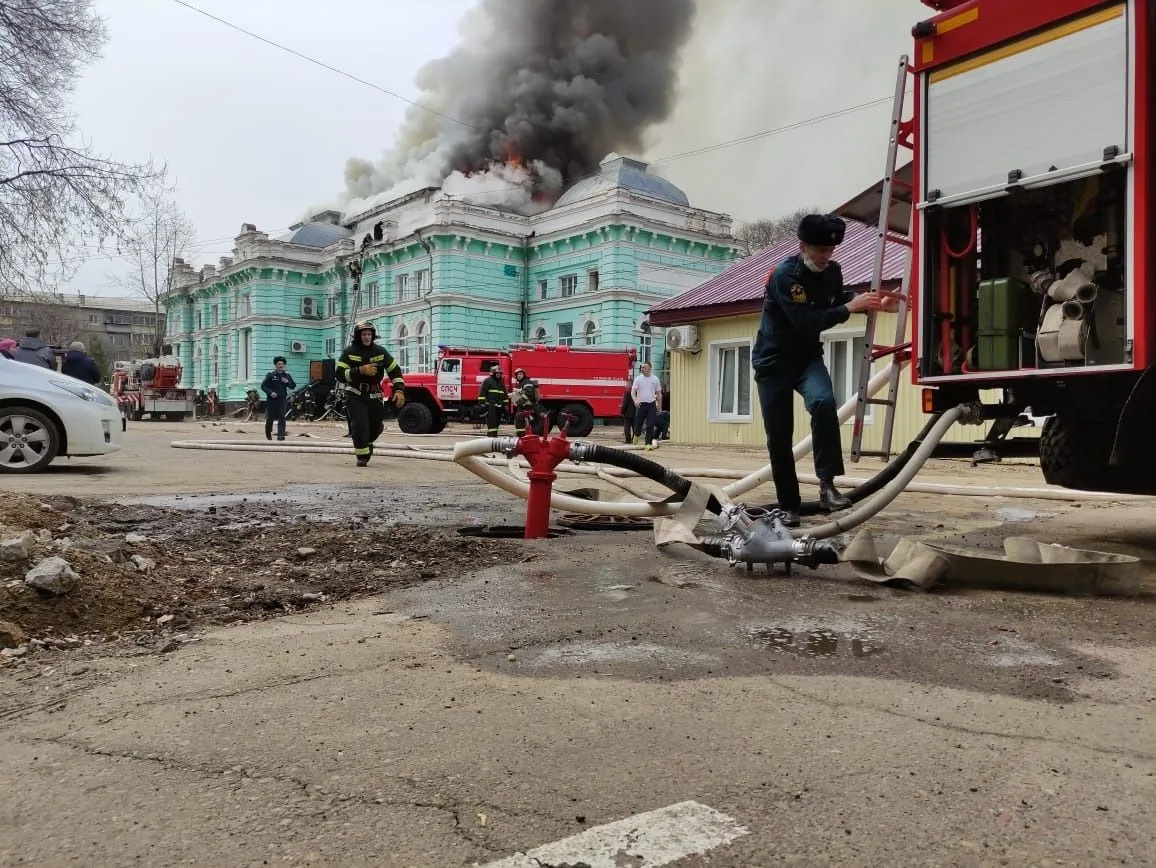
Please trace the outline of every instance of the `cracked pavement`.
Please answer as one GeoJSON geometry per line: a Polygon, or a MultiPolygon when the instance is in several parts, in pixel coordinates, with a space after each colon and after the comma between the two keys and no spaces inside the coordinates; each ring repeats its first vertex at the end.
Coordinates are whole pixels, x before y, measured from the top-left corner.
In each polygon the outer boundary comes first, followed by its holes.
{"type": "MultiPolygon", "coordinates": [[[[851,583],[839,569],[770,580],[690,557],[658,556],[646,533],[587,534],[547,543],[555,559],[462,574],[379,597],[209,632],[167,655],[136,648],[98,649],[27,662],[0,673],[0,865],[481,865],[608,823],[691,799],[724,812],[749,828],[751,834],[676,866],[1156,864],[1156,686],[1152,593],[1132,600],[1091,600],[989,592],[909,593],[851,583]]],[[[1052,503],[1046,519],[1019,524],[1015,533],[1102,545],[1156,559],[1147,507],[1069,509],[1052,503]]],[[[902,497],[887,522],[902,528],[929,511],[963,535],[999,532],[998,503],[913,496],[902,497]]],[[[450,473],[443,480],[466,510],[486,494],[450,473]]],[[[404,482],[404,463],[379,470],[393,487],[404,482]]]]}

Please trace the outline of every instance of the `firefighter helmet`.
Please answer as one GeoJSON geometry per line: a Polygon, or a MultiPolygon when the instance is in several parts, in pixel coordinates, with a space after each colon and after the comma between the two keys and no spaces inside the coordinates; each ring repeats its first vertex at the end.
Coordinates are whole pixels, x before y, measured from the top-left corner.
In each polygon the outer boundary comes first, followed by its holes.
{"type": "Polygon", "coordinates": [[[524,368],[519,367],[513,371],[513,375],[516,379],[519,374],[526,376],[526,372],[524,368]]]}
{"type": "Polygon", "coordinates": [[[367,320],[356,322],[353,328],[351,336],[351,343],[360,343],[360,333],[367,330],[371,332],[373,341],[377,341],[378,334],[374,325],[371,321],[367,320]]]}

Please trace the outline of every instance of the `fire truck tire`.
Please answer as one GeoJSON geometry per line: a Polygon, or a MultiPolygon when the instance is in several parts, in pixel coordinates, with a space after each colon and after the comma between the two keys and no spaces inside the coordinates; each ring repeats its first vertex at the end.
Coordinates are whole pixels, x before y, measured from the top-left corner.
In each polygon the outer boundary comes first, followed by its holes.
{"type": "Polygon", "coordinates": [[[443,432],[448,423],[448,418],[444,413],[435,415],[430,432],[432,434],[439,434],[443,432]]]}
{"type": "Polygon", "coordinates": [[[36,435],[44,434],[43,446],[38,450],[21,451],[12,455],[13,460],[19,456],[19,461],[0,461],[0,473],[30,473],[42,470],[54,460],[60,448],[61,433],[55,422],[42,412],[31,407],[15,406],[0,407],[0,440],[6,444],[10,436],[38,441],[36,435]]]}
{"type": "Polygon", "coordinates": [[[562,424],[564,420],[562,418],[563,414],[569,414],[573,417],[567,430],[567,437],[586,437],[592,432],[594,425],[594,417],[590,408],[586,404],[571,403],[562,406],[558,413],[558,425],[562,424]]]}
{"type": "Polygon", "coordinates": [[[1085,421],[1054,415],[1046,420],[1040,436],[1040,459],[1042,472],[1047,483],[1070,489],[1090,491],[1116,490],[1119,474],[1109,463],[1114,433],[1113,425],[1085,421]]]}
{"type": "Polygon", "coordinates": [[[399,428],[403,433],[417,435],[432,433],[434,427],[434,416],[430,408],[424,404],[416,402],[404,404],[398,413],[397,419],[399,428]]]}

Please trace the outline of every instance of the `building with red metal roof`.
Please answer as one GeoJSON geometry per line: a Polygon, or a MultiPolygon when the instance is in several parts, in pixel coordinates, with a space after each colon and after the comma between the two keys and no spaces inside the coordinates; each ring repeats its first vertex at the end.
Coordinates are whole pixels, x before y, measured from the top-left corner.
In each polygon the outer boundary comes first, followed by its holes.
{"type": "MultiPolygon", "coordinates": [[[[785,259],[799,250],[799,243],[794,236],[789,236],[756,253],[746,257],[699,286],[664,301],[649,309],[649,321],[652,327],[688,324],[701,320],[761,312],[765,283],[769,272],[785,259]]],[[[845,241],[837,249],[835,258],[842,268],[845,284],[850,289],[864,289],[870,285],[877,247],[878,233],[875,227],[848,220],[845,241]]],[[[885,254],[883,276],[884,288],[893,288],[899,284],[905,264],[906,247],[888,240],[885,254]]]]}

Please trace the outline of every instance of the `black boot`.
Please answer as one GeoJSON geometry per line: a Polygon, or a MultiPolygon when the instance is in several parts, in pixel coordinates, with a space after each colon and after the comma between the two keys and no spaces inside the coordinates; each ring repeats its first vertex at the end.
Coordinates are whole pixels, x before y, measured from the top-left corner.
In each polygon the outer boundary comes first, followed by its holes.
{"type": "Polygon", "coordinates": [[[369,463],[369,456],[358,456],[356,461],[357,467],[367,467],[369,463]]]}
{"type": "Polygon", "coordinates": [[[841,511],[850,508],[852,504],[849,498],[839,492],[831,481],[820,481],[820,505],[825,511],[832,512],[841,511]]]}
{"type": "Polygon", "coordinates": [[[272,440],[272,437],[271,430],[266,430],[265,435],[267,440],[272,440]]]}
{"type": "Polygon", "coordinates": [[[785,509],[780,511],[780,520],[785,527],[790,528],[798,528],[801,524],[800,516],[796,509],[785,509]]]}

